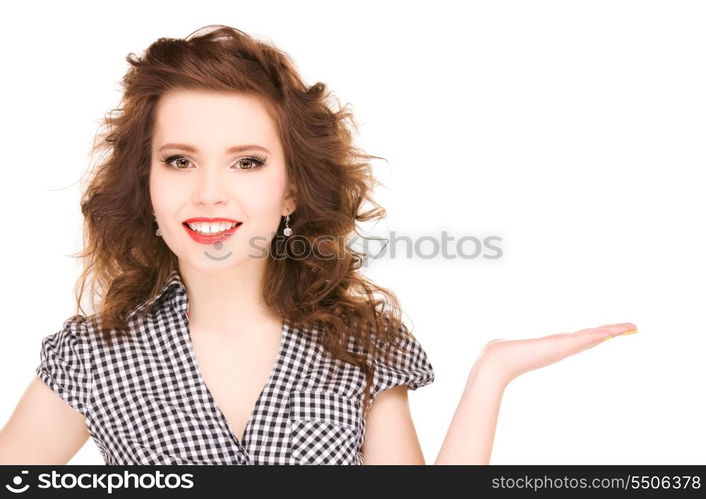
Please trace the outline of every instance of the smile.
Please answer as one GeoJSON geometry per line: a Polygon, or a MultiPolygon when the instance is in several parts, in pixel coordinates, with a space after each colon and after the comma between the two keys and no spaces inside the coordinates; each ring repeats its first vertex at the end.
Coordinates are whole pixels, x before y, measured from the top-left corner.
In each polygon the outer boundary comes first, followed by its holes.
{"type": "Polygon", "coordinates": [[[185,230],[194,241],[200,244],[212,244],[217,241],[223,241],[232,236],[242,223],[237,221],[225,221],[221,220],[213,222],[192,221],[190,220],[182,223],[185,230]]]}

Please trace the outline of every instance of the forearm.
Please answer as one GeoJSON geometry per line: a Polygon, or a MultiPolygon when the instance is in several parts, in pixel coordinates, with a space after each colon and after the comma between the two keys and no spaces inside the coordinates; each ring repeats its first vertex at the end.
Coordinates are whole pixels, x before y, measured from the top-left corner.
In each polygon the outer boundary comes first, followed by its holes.
{"type": "Polygon", "coordinates": [[[478,361],[473,367],[470,373],[460,401],[452,420],[439,453],[434,464],[489,464],[501,400],[506,385],[492,368],[478,361]]]}

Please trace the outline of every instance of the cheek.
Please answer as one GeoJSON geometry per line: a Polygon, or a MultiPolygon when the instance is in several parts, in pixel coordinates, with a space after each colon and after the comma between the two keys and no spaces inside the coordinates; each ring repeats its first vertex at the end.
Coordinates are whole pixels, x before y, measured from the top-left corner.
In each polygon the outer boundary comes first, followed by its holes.
{"type": "Polygon", "coordinates": [[[161,200],[163,197],[163,188],[158,174],[155,173],[154,165],[150,171],[149,180],[148,187],[149,185],[149,192],[152,205],[155,211],[159,211],[159,207],[161,206],[161,200]]]}
{"type": "Polygon", "coordinates": [[[267,193],[259,193],[253,190],[243,190],[235,193],[236,198],[244,211],[248,219],[256,219],[271,218],[272,214],[276,212],[278,208],[278,204],[271,194],[268,197],[267,193]]]}
{"type": "Polygon", "coordinates": [[[285,183],[280,172],[278,170],[275,174],[263,175],[257,178],[249,179],[241,185],[234,185],[232,190],[233,194],[238,200],[249,219],[261,219],[271,223],[273,219],[277,220],[282,208],[282,201],[284,197],[284,187],[285,183]]]}
{"type": "Polygon", "coordinates": [[[170,212],[172,207],[179,204],[179,200],[183,198],[184,193],[180,192],[186,187],[183,183],[175,182],[167,176],[163,175],[158,171],[152,170],[150,174],[149,185],[150,198],[155,212],[170,212]]]}

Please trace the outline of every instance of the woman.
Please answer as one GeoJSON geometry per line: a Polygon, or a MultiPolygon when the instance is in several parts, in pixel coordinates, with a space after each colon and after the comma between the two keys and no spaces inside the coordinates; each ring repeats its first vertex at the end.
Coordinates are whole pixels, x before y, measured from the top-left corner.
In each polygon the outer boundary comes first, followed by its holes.
{"type": "MultiPolygon", "coordinates": [[[[0,463],[67,463],[91,435],[108,464],[424,464],[409,409],[406,391],[434,382],[434,370],[424,350],[404,324],[395,294],[367,280],[358,272],[365,256],[345,244],[359,222],[383,217],[385,212],[370,197],[374,182],[367,156],[353,147],[350,112],[331,109],[324,84],[305,86],[286,54],[233,28],[221,26],[183,39],[159,39],[140,58],[129,55],[122,107],[108,117],[100,145],[109,154],[95,169],[81,204],[86,226],[85,270],[77,287],[78,310],[58,332],[44,338],[36,377],[0,434],[0,463]],[[90,277],[92,294],[103,297],[95,315],[81,315],[80,298],[90,277]],[[375,209],[360,213],[363,202],[371,202],[375,209]]],[[[516,376],[594,346],[607,338],[636,331],[634,324],[624,323],[528,340],[489,342],[474,365],[435,464],[488,463],[503,389],[516,376]]]]}

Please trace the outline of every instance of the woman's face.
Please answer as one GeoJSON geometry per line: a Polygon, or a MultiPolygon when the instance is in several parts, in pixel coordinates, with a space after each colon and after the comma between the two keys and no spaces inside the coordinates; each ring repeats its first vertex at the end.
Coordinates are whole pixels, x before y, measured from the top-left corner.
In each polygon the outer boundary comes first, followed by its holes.
{"type": "Polygon", "coordinates": [[[288,180],[283,149],[273,122],[262,103],[256,97],[238,93],[178,89],[169,91],[161,97],[156,110],[156,119],[151,151],[150,194],[158,226],[165,242],[180,260],[180,266],[187,265],[204,272],[232,268],[246,262],[265,261],[266,252],[283,216],[295,210],[294,201],[288,196],[288,180]],[[198,218],[223,219],[212,223],[197,223],[198,218]],[[234,229],[227,230],[235,222],[242,222],[234,229]]]}

